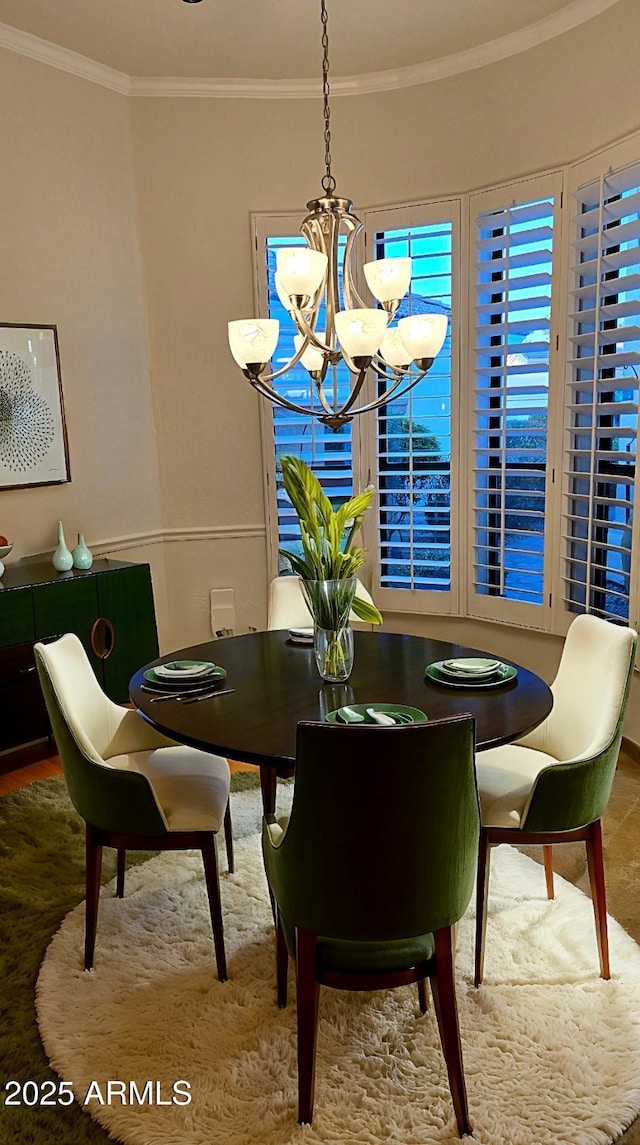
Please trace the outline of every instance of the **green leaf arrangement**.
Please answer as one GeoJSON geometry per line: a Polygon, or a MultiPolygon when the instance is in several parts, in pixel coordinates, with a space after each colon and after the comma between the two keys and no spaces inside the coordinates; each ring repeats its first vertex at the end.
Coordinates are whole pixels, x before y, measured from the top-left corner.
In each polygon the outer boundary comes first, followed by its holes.
{"type": "MultiPolygon", "coordinates": [[[[294,572],[301,577],[304,583],[312,581],[338,581],[354,577],[364,562],[366,554],[364,548],[355,545],[354,540],[365,513],[372,503],[374,490],[369,488],[353,497],[334,510],[315,475],[303,460],[293,455],[284,455],[280,460],[284,487],[299,518],[303,550],[302,556],[285,549],[279,550],[289,561],[294,572]]],[[[365,623],[382,624],[382,616],[374,605],[354,596],[351,607],[356,616],[365,623]]],[[[312,608],[319,624],[318,612],[312,608]]],[[[328,629],[332,624],[320,624],[328,629]]]]}

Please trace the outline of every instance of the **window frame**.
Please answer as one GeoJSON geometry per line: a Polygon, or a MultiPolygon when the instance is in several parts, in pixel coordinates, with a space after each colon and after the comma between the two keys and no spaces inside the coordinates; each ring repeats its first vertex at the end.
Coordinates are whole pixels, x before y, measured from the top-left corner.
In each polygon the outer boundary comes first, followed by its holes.
{"type": "MultiPolygon", "coordinates": [[[[571,424],[572,372],[570,361],[574,357],[572,308],[569,291],[572,287],[569,279],[571,242],[575,239],[574,228],[576,197],[583,188],[632,165],[640,165],[640,133],[636,133],[621,142],[604,147],[595,153],[568,166],[567,170],[565,208],[565,235],[563,245],[567,261],[563,292],[565,333],[562,359],[566,364],[565,382],[562,396],[563,418],[562,446],[560,459],[561,487],[559,501],[559,550],[555,568],[553,631],[563,636],[578,613],[568,608],[564,599],[564,582],[563,569],[567,556],[563,538],[571,501],[570,482],[571,476],[568,461],[573,429],[571,424]]],[[[631,533],[629,608],[628,624],[638,630],[640,621],[640,513],[635,512],[631,533]]],[[[636,464],[635,485],[637,494],[640,473],[640,450],[636,447],[636,464]]]]}
{"type": "MultiPolygon", "coordinates": [[[[366,259],[375,259],[375,235],[381,232],[450,222],[452,227],[451,274],[451,422],[450,504],[451,524],[450,536],[451,584],[449,591],[421,589],[395,589],[382,587],[379,575],[379,501],[377,489],[374,506],[364,522],[363,539],[372,564],[372,593],[378,607],[383,612],[441,615],[459,615],[461,551],[459,522],[461,513],[460,498],[460,360],[462,237],[462,198],[457,196],[433,199],[422,202],[366,210],[360,213],[364,223],[366,259]]],[[[363,451],[366,457],[367,469],[374,482],[377,471],[377,421],[374,415],[363,429],[363,451]]],[[[369,378],[371,398],[375,393],[375,378],[369,378]]]]}
{"type": "Polygon", "coordinates": [[[471,618],[488,620],[546,631],[552,631],[553,574],[556,558],[558,526],[557,481],[559,459],[558,450],[562,412],[559,400],[562,367],[559,353],[564,274],[562,260],[563,242],[563,174],[560,170],[506,183],[468,195],[468,222],[471,252],[468,269],[467,374],[472,395],[465,419],[468,445],[466,456],[473,459],[466,476],[468,516],[465,545],[468,555],[465,615],[471,618]],[[549,370],[547,420],[547,434],[542,604],[535,604],[477,592],[474,586],[476,437],[476,364],[477,346],[475,320],[477,297],[477,221],[480,215],[545,198],[553,198],[554,210],[549,341],[549,370]]]}

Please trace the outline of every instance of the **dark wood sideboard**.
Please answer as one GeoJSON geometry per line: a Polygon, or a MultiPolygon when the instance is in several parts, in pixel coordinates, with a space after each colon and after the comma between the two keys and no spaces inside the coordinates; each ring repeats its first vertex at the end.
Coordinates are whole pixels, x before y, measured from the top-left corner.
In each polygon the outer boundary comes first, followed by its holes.
{"type": "Polygon", "coordinates": [[[158,640],[150,569],[148,565],[100,559],[87,571],[56,572],[50,561],[25,560],[8,566],[0,583],[0,754],[47,737],[51,732],[36,671],[33,650],[33,644],[71,631],[80,638],[88,654],[98,680],[108,695],[116,702],[128,700],[128,681],[137,668],[158,656],[158,640]]]}

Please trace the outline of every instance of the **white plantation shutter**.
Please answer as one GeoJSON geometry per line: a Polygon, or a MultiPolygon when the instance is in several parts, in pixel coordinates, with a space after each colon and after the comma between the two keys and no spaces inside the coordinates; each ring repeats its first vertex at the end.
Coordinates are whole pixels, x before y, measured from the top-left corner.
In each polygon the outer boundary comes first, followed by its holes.
{"type": "Polygon", "coordinates": [[[570,344],[567,401],[567,448],[565,460],[565,489],[563,591],[564,607],[570,613],[587,611],[609,619],[630,620],[633,516],[634,511],[640,363],[640,161],[585,182],[575,194],[572,227],[570,282],[570,344]]]}
{"type": "Polygon", "coordinates": [[[412,283],[393,324],[409,314],[425,312],[445,313],[450,319],[445,344],[424,379],[406,395],[388,404],[377,414],[376,484],[378,492],[377,553],[378,579],[374,594],[381,607],[448,612],[457,609],[455,573],[452,557],[452,438],[456,431],[452,398],[452,308],[454,265],[455,223],[460,209],[457,202],[404,211],[400,209],[366,216],[371,258],[412,257],[412,283]]]}
{"type": "MultiPolygon", "coordinates": [[[[277,524],[277,548],[299,551],[300,532],[297,516],[283,488],[278,458],[286,453],[301,457],[313,470],[331,500],[340,503],[351,497],[354,488],[353,467],[352,427],[349,423],[336,432],[316,420],[268,403],[266,414],[271,421],[271,436],[275,457],[275,517],[277,524]]],[[[272,369],[279,369],[294,353],[293,337],[296,331],[293,321],[280,302],[275,287],[276,256],[278,249],[295,245],[306,246],[300,233],[287,234],[283,227],[283,233],[261,235],[258,241],[263,243],[263,277],[266,273],[263,313],[280,321],[280,334],[272,369]]],[[[290,400],[306,405],[318,400],[308,370],[299,364],[273,383],[275,389],[290,400]]],[[[340,365],[335,372],[335,380],[341,400],[347,397],[350,388],[348,370],[340,365]]],[[[287,565],[275,551],[272,561],[272,574],[282,570],[287,565]]],[[[317,329],[324,328],[320,316],[317,329]]]]}
{"type": "Polygon", "coordinates": [[[473,549],[470,565],[470,613],[544,627],[549,622],[545,561],[549,528],[547,509],[547,455],[554,230],[557,190],[553,178],[528,181],[513,188],[471,197],[475,229],[475,286],[472,305],[471,356],[474,382],[471,493],[473,549]]]}

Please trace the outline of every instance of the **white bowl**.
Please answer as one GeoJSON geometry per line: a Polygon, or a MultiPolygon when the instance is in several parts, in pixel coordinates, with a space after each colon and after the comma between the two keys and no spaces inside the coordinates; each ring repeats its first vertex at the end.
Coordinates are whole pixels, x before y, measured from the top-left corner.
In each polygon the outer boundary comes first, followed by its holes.
{"type": "Polygon", "coordinates": [[[14,543],[10,543],[0,547],[0,559],[4,558],[10,554],[14,546],[14,543]]]}

